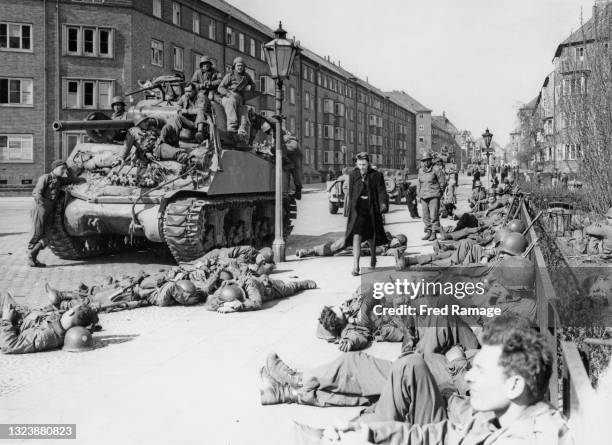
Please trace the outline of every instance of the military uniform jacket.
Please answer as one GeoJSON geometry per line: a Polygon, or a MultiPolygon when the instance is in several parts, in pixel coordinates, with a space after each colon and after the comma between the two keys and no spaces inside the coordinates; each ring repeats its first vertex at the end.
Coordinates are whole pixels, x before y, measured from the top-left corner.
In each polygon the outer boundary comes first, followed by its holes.
{"type": "Polygon", "coordinates": [[[573,445],[573,439],[569,431],[565,420],[559,412],[544,402],[539,402],[525,409],[522,415],[509,425],[502,427],[492,413],[483,412],[477,413],[462,424],[456,424],[448,420],[433,424],[419,425],[414,425],[398,422],[377,422],[368,424],[370,443],[392,445],[407,445],[412,444],[429,445],[573,445]]]}
{"type": "Polygon", "coordinates": [[[209,91],[215,91],[221,83],[222,78],[220,74],[216,69],[212,69],[209,71],[203,71],[200,69],[193,73],[193,75],[190,82],[196,83],[200,90],[209,91]]]}
{"type": "Polygon", "coordinates": [[[61,186],[74,182],[68,178],[59,177],[51,173],[40,176],[33,190],[32,194],[35,200],[39,200],[44,199],[52,201],[56,200],[59,194],[61,186]]]}
{"type": "Polygon", "coordinates": [[[446,183],[446,178],[443,170],[436,166],[432,166],[429,168],[420,168],[418,173],[417,186],[417,192],[419,199],[441,198],[442,191],[446,183]]]}
{"type": "Polygon", "coordinates": [[[232,71],[224,76],[218,88],[218,92],[223,96],[228,96],[232,93],[242,94],[245,90],[247,86],[251,85],[251,90],[254,90],[255,86],[254,81],[248,73],[240,74],[239,75],[236,71],[232,71]]]}
{"type": "Polygon", "coordinates": [[[36,310],[28,313],[19,328],[8,321],[4,320],[0,321],[0,348],[4,354],[16,354],[37,352],[55,349],[62,348],[65,332],[61,325],[60,320],[61,316],[59,312],[45,312],[36,310]]]}

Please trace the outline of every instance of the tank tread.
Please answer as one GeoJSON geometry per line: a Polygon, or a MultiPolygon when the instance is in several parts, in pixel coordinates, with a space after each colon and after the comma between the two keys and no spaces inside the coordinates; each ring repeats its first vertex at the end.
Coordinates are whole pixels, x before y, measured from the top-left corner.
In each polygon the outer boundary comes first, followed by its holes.
{"type": "Polygon", "coordinates": [[[136,237],[132,240],[128,240],[124,235],[103,235],[91,237],[75,237],[68,234],[64,227],[64,200],[60,199],[54,210],[52,218],[52,223],[49,227],[46,234],[51,251],[59,258],[69,260],[76,260],[93,257],[101,255],[137,250],[147,246],[150,242],[145,238],[136,237]]]}
{"type": "MultiPolygon", "coordinates": [[[[206,224],[206,211],[227,209],[228,208],[235,209],[255,205],[264,201],[273,202],[275,197],[271,194],[258,196],[246,195],[234,195],[230,197],[217,198],[213,197],[205,199],[194,197],[180,199],[168,203],[163,216],[162,229],[163,238],[171,253],[177,262],[186,262],[199,258],[213,247],[205,246],[202,238],[203,230],[206,224]]],[[[296,205],[294,197],[287,196],[284,201],[285,211],[284,229],[285,237],[292,231],[291,219],[296,218],[296,205]]]]}

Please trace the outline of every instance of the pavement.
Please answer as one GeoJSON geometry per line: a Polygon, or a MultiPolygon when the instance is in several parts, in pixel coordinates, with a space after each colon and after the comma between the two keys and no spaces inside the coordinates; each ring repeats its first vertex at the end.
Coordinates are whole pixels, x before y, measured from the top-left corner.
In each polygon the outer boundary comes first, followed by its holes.
{"type": "MultiPolygon", "coordinates": [[[[260,406],[258,374],[267,354],[273,351],[296,369],[310,369],[332,360],[340,353],[336,346],[315,338],[317,319],[322,307],[343,302],[360,283],[362,277],[352,277],[352,257],[339,257],[298,259],[294,255],[295,249],[315,245],[342,235],[347,221],[342,215],[330,215],[327,210],[327,196],[320,185],[310,185],[298,203],[298,218],[287,245],[288,261],[278,264],[274,278],[314,279],[320,287],[286,299],[269,303],[260,311],[224,315],[207,311],[202,307],[153,307],[101,315],[102,331],[95,333],[95,350],[82,353],[56,351],[18,356],[0,355],[0,423],[76,423],[77,433],[75,444],[209,444],[213,445],[294,444],[294,421],[316,426],[327,426],[337,419],[347,420],[357,415],[357,408],[318,408],[295,405],[260,406]]],[[[39,258],[49,266],[43,269],[31,269],[25,265],[31,198],[0,198],[0,289],[12,292],[18,302],[32,306],[46,304],[43,285],[47,282],[60,289],[70,289],[82,282],[98,281],[102,276],[122,273],[131,274],[141,270],[152,272],[172,265],[172,259],[160,249],[83,261],[62,261],[46,249],[39,258]]],[[[412,220],[405,205],[392,205],[386,219],[386,227],[392,234],[403,233],[408,237],[408,252],[420,253],[431,252],[431,243],[421,241],[423,226],[421,220],[412,220]]],[[[398,355],[400,344],[378,343],[368,348],[367,353],[391,360],[398,355]]],[[[466,201],[470,178],[462,177],[457,199],[466,201]]],[[[395,265],[392,257],[379,257],[377,270],[395,265]]],[[[369,274],[369,256],[362,260],[362,274],[369,274]]]]}

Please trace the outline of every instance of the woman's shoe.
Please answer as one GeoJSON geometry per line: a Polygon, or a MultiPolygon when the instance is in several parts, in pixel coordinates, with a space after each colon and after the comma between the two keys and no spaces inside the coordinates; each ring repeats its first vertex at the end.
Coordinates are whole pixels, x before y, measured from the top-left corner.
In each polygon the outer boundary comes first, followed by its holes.
{"type": "Polygon", "coordinates": [[[352,275],[354,276],[358,276],[360,275],[359,270],[353,269],[352,271],[352,275]]]}
{"type": "Polygon", "coordinates": [[[375,258],[371,258],[370,265],[371,268],[375,268],[377,263],[377,259],[374,257],[375,258]]]}

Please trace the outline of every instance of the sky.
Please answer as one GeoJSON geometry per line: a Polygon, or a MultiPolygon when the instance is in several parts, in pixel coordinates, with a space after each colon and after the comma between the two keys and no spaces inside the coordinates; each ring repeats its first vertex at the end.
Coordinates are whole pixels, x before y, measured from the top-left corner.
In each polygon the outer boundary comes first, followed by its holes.
{"type": "Polygon", "coordinates": [[[592,14],[593,0],[227,0],[274,30],[281,19],[283,27],[304,46],[322,56],[329,56],[344,68],[384,91],[403,90],[437,114],[444,112],[457,128],[470,130],[477,137],[488,127],[499,144],[504,145],[509,141],[509,134],[516,126],[516,112],[519,106],[536,97],[546,75],[553,70],[552,58],[559,43],[580,26],[582,13],[586,21],[592,14]]]}

